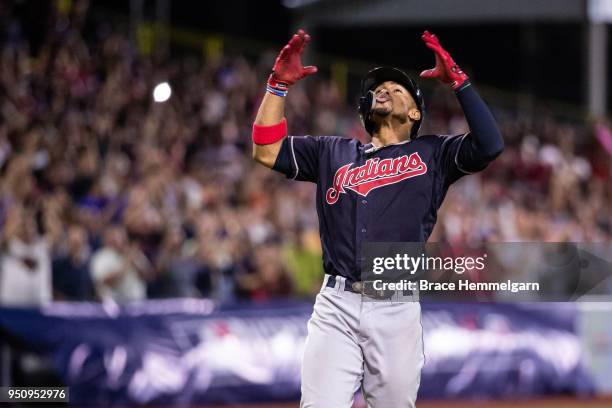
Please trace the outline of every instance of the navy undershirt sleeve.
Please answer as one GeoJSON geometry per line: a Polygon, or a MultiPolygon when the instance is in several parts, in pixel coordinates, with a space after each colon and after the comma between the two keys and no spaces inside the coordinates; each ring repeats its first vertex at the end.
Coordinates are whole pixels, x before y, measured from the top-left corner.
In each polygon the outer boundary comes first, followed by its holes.
{"type": "Polygon", "coordinates": [[[321,137],[305,136],[287,136],[283,142],[274,165],[272,169],[283,173],[288,178],[300,181],[308,181],[316,183],[318,179],[319,169],[319,148],[321,144],[321,137]]]}
{"type": "Polygon", "coordinates": [[[292,177],[295,171],[292,166],[291,161],[291,155],[288,142],[288,138],[285,138],[282,143],[274,165],[272,169],[286,175],[288,177],[292,177]]]}
{"type": "Polygon", "coordinates": [[[495,159],[504,150],[504,142],[495,120],[489,109],[471,84],[467,83],[455,93],[463,109],[470,131],[466,136],[461,146],[457,155],[457,164],[460,169],[466,172],[473,172],[481,170],[486,167],[488,163],[495,159]]]}

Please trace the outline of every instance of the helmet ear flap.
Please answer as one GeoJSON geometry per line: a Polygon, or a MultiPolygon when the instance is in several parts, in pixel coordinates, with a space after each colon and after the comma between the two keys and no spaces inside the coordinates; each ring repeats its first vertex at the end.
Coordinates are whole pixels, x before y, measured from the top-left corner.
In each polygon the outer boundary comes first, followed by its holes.
{"type": "Polygon", "coordinates": [[[374,130],[374,123],[370,120],[370,116],[373,109],[375,101],[374,96],[374,91],[368,90],[365,95],[360,97],[359,102],[359,113],[361,121],[363,125],[368,133],[372,134],[374,130]]]}

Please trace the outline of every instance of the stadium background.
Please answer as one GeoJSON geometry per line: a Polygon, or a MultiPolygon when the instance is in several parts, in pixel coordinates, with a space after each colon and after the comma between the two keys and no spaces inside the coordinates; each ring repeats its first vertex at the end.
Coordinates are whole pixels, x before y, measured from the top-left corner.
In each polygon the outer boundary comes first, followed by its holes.
{"type": "MultiPolygon", "coordinates": [[[[177,397],[134,399],[134,390],[122,385],[108,386],[109,370],[90,371],[88,382],[79,383],[69,371],[69,360],[57,339],[90,330],[104,338],[104,331],[132,330],[141,337],[109,341],[135,345],[147,338],[143,332],[113,323],[115,316],[163,316],[165,324],[176,314],[223,316],[226,321],[211,328],[220,342],[253,307],[290,311],[310,305],[322,278],[313,185],[290,182],[253,162],[250,157],[250,129],[275,54],[298,26],[306,28],[314,37],[306,61],[319,66],[321,72],[290,90],[287,115],[291,134],[335,134],[367,140],[355,110],[359,79],[369,68],[382,64],[398,65],[414,75],[433,64],[433,58],[418,38],[424,28],[436,32],[461,66],[470,75],[495,114],[507,146],[502,156],[481,174],[464,179],[449,192],[430,241],[464,243],[535,241],[612,243],[612,133],[608,123],[607,11],[605,1],[505,2],[391,1],[380,2],[312,0],[206,2],[202,3],[143,0],[96,2],[62,0],[0,2],[1,40],[0,73],[0,211],[2,252],[0,286],[3,385],[69,384],[77,392],[97,391],[89,402],[103,405],[160,404],[183,406],[191,402],[177,397]],[[161,104],[151,98],[156,85],[166,82],[171,86],[171,97],[161,104]],[[196,310],[184,299],[198,299],[196,310]]],[[[612,406],[604,397],[612,392],[612,327],[605,317],[612,311],[607,301],[573,306],[562,319],[580,348],[579,374],[568,372],[589,384],[514,373],[515,366],[526,367],[519,352],[489,363],[490,353],[480,362],[482,375],[515,374],[543,385],[509,389],[497,384],[477,383],[454,395],[442,384],[426,393],[422,407],[441,399],[474,405],[474,397],[487,406],[517,397],[530,406],[552,406],[612,406]]],[[[452,135],[468,129],[454,96],[444,87],[422,80],[427,109],[423,131],[452,135]]],[[[478,322],[465,323],[475,316],[506,316],[504,310],[483,311],[475,304],[471,310],[453,315],[458,327],[489,330],[478,322]]],[[[534,325],[529,308],[508,330],[541,330],[539,340],[556,347],[546,324],[534,325]]],[[[197,403],[248,400],[254,394],[246,374],[241,379],[245,397],[232,399],[221,393],[216,399],[185,391],[197,403]]],[[[272,401],[287,400],[296,393],[261,392],[272,401]]],[[[552,315],[564,307],[550,304],[541,313],[552,315]]],[[[112,350],[99,352],[102,361],[116,355],[112,350]]],[[[104,340],[84,342],[104,349],[104,340]]],[[[143,363],[128,356],[126,367],[143,363]]],[[[255,394],[252,400],[272,407],[255,394]]]]}

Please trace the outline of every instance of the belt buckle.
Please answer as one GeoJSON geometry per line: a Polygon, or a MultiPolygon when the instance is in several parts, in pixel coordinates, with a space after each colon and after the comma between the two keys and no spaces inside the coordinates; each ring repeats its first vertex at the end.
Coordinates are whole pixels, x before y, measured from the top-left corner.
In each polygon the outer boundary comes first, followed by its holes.
{"type": "Polygon", "coordinates": [[[368,283],[372,283],[375,281],[357,281],[351,284],[351,288],[356,292],[374,299],[382,300],[386,300],[391,298],[395,293],[395,291],[389,290],[377,290],[373,288],[373,285],[368,285],[368,283]],[[371,288],[371,291],[366,289],[371,288]]]}

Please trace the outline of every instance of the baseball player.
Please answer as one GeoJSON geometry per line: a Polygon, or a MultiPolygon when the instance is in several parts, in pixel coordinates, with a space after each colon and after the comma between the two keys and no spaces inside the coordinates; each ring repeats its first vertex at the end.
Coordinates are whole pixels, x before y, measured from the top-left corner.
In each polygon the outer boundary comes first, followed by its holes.
{"type": "Polygon", "coordinates": [[[450,185],[463,176],[482,170],[502,152],[504,145],[493,116],[464,73],[440,44],[436,36],[426,31],[421,38],[435,54],[436,66],[421,73],[422,78],[434,78],[451,86],[462,107],[470,129],[466,134],[451,136],[417,134],[424,117],[423,97],[416,83],[397,68],[383,67],[373,69],[363,78],[359,113],[372,141],[366,145],[354,139],[334,136],[287,136],[287,125],[284,116],[285,98],[291,86],[306,76],[318,72],[316,67],[302,65],[301,56],[311,37],[300,29],[279,54],[267,83],[267,89],[253,125],[253,156],[256,161],[295,180],[312,182],[317,184],[316,202],[322,247],[325,277],[308,324],[308,333],[302,364],[301,407],[332,408],[349,408],[359,387],[370,408],[414,408],[424,360],[419,302],[365,302],[361,290],[360,274],[363,242],[426,242],[435,224],[438,210],[450,185]]]}

